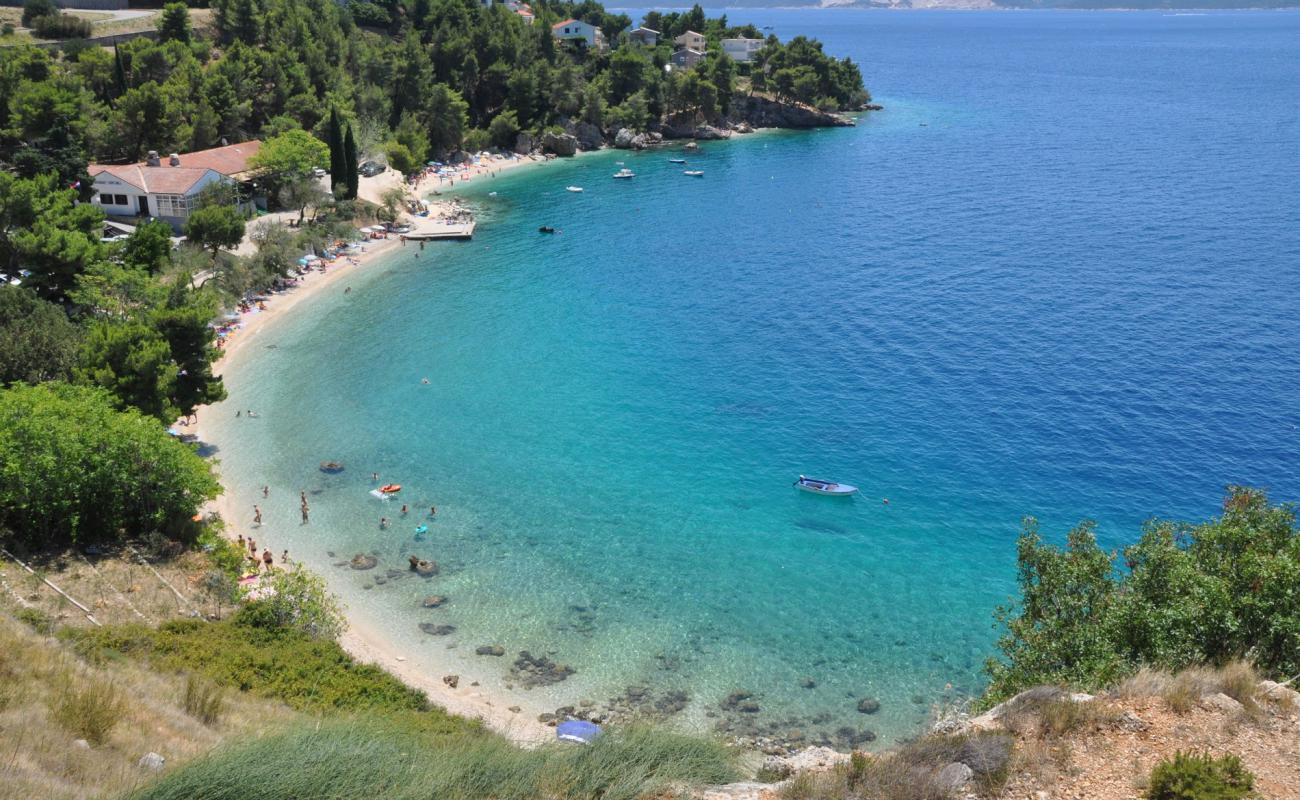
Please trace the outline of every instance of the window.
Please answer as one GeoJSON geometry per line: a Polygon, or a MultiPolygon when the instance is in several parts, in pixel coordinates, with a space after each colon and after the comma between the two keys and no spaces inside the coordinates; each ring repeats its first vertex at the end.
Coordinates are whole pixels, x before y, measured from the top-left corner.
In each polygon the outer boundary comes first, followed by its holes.
{"type": "Polygon", "coordinates": [[[190,202],[188,197],[184,195],[158,195],[156,199],[157,203],[158,216],[163,217],[183,218],[188,216],[190,208],[190,202]]]}
{"type": "Polygon", "coordinates": [[[108,194],[101,194],[99,201],[101,205],[109,205],[124,206],[128,204],[129,200],[128,196],[124,195],[108,194]]]}

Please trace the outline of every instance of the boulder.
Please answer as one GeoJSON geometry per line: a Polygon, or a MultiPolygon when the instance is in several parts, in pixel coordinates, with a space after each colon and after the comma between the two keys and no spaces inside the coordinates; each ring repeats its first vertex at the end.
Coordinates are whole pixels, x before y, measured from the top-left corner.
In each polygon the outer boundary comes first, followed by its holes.
{"type": "Polygon", "coordinates": [[[476,648],[476,654],[490,656],[499,657],[504,656],[505,650],[501,645],[484,645],[476,648]]]}
{"type": "Polygon", "coordinates": [[[141,768],[153,771],[161,770],[165,764],[166,758],[159,754],[151,751],[140,758],[137,765],[141,768]]]}
{"type": "Polygon", "coordinates": [[[1300,693],[1289,687],[1270,680],[1266,680],[1259,683],[1258,687],[1261,694],[1268,699],[1285,707],[1289,706],[1292,710],[1300,710],[1300,693]]]}
{"type": "Polygon", "coordinates": [[[443,606],[447,602],[447,598],[445,596],[437,595],[431,595],[424,598],[421,604],[423,608],[437,608],[443,606]]]}
{"type": "Polygon", "coordinates": [[[87,750],[92,749],[87,739],[75,739],[72,743],[73,748],[87,750]]]}
{"type": "Polygon", "coordinates": [[[880,710],[880,702],[871,696],[860,700],[857,706],[858,713],[873,714],[880,710]]]}
{"type": "Polygon", "coordinates": [[[1236,714],[1244,710],[1243,704],[1231,697],[1225,694],[1220,692],[1204,698],[1203,702],[1207,707],[1218,710],[1226,714],[1236,714]]]}
{"type": "Polygon", "coordinates": [[[543,137],[541,142],[543,151],[555,154],[559,156],[572,156],[576,154],[578,147],[578,141],[576,137],[570,134],[563,133],[547,132],[543,137]]]}
{"type": "Polygon", "coordinates": [[[355,570],[367,570],[372,569],[377,566],[378,560],[376,556],[362,553],[356,553],[349,562],[350,567],[355,570]]]}
{"type": "Polygon", "coordinates": [[[730,138],[732,132],[709,125],[702,125],[695,128],[692,134],[693,138],[700,140],[720,140],[730,138]]]}
{"type": "Polygon", "coordinates": [[[435,561],[421,559],[414,555],[410,555],[408,559],[409,569],[415,572],[422,577],[431,577],[439,574],[439,564],[435,561]]]}
{"type": "Polygon", "coordinates": [[[514,148],[514,152],[521,155],[526,155],[532,153],[537,147],[537,140],[530,134],[522,132],[518,134],[514,148]]]}
{"type": "Polygon", "coordinates": [[[598,126],[585,122],[579,122],[574,127],[573,134],[577,140],[579,148],[583,150],[592,150],[599,149],[604,143],[604,134],[598,126]]]}
{"type": "Polygon", "coordinates": [[[733,130],[737,133],[744,134],[752,133],[754,129],[749,123],[742,121],[733,126],[733,130]]]}
{"type": "Polygon", "coordinates": [[[620,128],[617,132],[614,139],[614,147],[620,149],[631,149],[633,140],[636,135],[636,133],[626,128],[620,128]]]}
{"type": "Polygon", "coordinates": [[[941,792],[948,795],[955,794],[973,777],[974,771],[964,763],[954,762],[946,765],[935,774],[931,784],[941,792]]]}
{"type": "Polygon", "coordinates": [[[442,679],[447,686],[454,689],[458,687],[459,680],[459,676],[454,674],[444,675],[442,679]]]}
{"type": "Polygon", "coordinates": [[[992,734],[971,737],[964,742],[955,760],[968,766],[977,775],[985,776],[998,774],[1005,768],[1010,760],[1015,739],[1009,734],[992,734]]]}

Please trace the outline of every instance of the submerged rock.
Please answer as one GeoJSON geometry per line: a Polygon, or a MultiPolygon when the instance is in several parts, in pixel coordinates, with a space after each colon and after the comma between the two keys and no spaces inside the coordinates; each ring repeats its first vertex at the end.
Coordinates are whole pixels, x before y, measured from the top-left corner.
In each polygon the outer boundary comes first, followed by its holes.
{"type": "Polygon", "coordinates": [[[424,598],[421,604],[422,607],[427,608],[437,608],[445,605],[448,599],[444,596],[438,595],[431,595],[424,598]]]}
{"type": "Polygon", "coordinates": [[[511,675],[526,688],[558,683],[567,679],[571,674],[576,674],[576,670],[568,665],[558,663],[546,656],[534,656],[528,651],[521,651],[512,666],[511,675]]]}
{"type": "Polygon", "coordinates": [[[367,570],[372,569],[378,565],[378,559],[376,556],[363,553],[357,553],[352,558],[349,563],[352,569],[357,570],[367,570]]]}
{"type": "Polygon", "coordinates": [[[810,677],[804,677],[799,682],[801,687],[805,689],[812,689],[816,688],[817,684],[815,680],[810,677]]]}
{"type": "Polygon", "coordinates": [[[505,655],[505,649],[499,645],[484,645],[476,648],[476,654],[481,655],[500,657],[505,655]]]}
{"type": "Polygon", "coordinates": [[[425,622],[419,624],[419,629],[429,635],[440,636],[444,636],[452,634],[456,629],[455,625],[444,624],[438,624],[425,622]]]}
{"type": "Polygon", "coordinates": [[[414,555],[410,555],[408,561],[410,570],[415,572],[422,577],[431,577],[439,574],[439,564],[435,561],[421,559],[414,555]]]}
{"type": "Polygon", "coordinates": [[[860,700],[857,706],[858,713],[869,714],[873,714],[880,710],[880,702],[871,696],[860,700]]]}

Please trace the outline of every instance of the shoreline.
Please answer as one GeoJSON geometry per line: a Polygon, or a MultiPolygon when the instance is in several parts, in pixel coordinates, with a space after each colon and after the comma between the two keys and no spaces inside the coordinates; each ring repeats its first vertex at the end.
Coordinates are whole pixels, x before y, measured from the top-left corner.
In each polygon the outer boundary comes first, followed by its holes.
{"type": "MultiPolygon", "coordinates": [[[[344,609],[348,629],[339,637],[339,645],[360,663],[375,664],[428,696],[430,702],[455,715],[477,720],[493,731],[519,745],[534,746],[554,738],[554,730],[527,713],[510,711],[512,700],[465,681],[454,689],[442,681],[443,670],[426,671],[403,655],[400,646],[387,638],[383,631],[344,609]]],[[[348,278],[359,277],[402,245],[399,236],[371,242],[352,264],[346,262],[327,267],[326,273],[308,272],[293,289],[269,296],[264,308],[240,315],[240,327],[222,348],[222,355],[213,365],[214,374],[224,376],[243,358],[250,358],[248,343],[260,341],[292,312],[348,278]]],[[[205,512],[218,514],[227,526],[227,539],[240,534],[233,491],[218,462],[213,466],[224,491],[204,507],[205,512]]],[[[446,187],[430,199],[430,217],[449,210],[461,186],[446,187]]],[[[523,158],[492,163],[496,173],[549,163],[558,159],[523,158]]],[[[399,185],[421,199],[428,197],[430,181],[426,178],[412,186],[403,179],[400,184],[388,178],[387,185],[399,185]]],[[[178,430],[200,430],[200,422],[188,425],[181,421],[177,423],[178,430]]],[[[481,165],[471,177],[481,177],[491,170],[481,165]]],[[[203,406],[195,410],[197,419],[215,406],[203,406]]],[[[477,187],[482,184],[468,180],[461,185],[477,187]]]]}

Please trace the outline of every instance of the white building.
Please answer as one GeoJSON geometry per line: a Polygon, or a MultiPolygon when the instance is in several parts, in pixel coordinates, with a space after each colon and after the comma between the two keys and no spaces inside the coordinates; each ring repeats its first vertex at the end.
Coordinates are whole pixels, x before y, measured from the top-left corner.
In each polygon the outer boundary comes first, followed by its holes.
{"type": "Polygon", "coordinates": [[[587,47],[592,48],[603,49],[606,45],[604,34],[599,28],[584,21],[572,19],[567,19],[552,26],[552,35],[559,41],[580,41],[587,47]]]}
{"type": "Polygon", "coordinates": [[[720,40],[723,53],[737,62],[746,63],[753,61],[755,55],[766,43],[764,39],[758,38],[732,38],[720,40]]]}
{"type": "Polygon", "coordinates": [[[108,215],[116,217],[150,217],[164,220],[179,230],[197,204],[198,195],[206,187],[219,181],[240,182],[252,177],[247,161],[260,150],[261,142],[255,139],[249,142],[160,158],[154,150],[145,161],[126,165],[89,165],[88,173],[93,180],[93,201],[108,215]]]}
{"type": "Polygon", "coordinates": [[[657,44],[660,32],[641,26],[627,31],[627,37],[628,41],[647,46],[653,46],[657,44]]]}
{"type": "Polygon", "coordinates": [[[678,48],[696,51],[703,54],[707,49],[707,38],[702,34],[688,30],[688,31],[676,37],[674,41],[678,48]]]}

